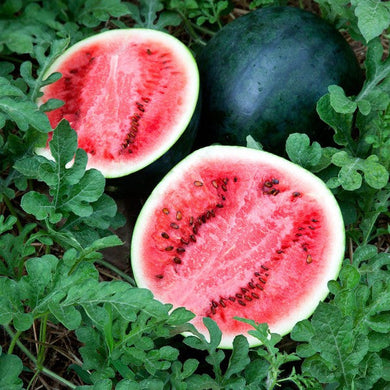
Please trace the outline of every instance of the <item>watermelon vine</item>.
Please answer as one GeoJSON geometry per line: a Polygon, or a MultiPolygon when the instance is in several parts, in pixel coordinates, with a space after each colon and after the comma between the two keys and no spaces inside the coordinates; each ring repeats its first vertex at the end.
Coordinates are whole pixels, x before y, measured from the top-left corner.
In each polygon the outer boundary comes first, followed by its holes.
{"type": "MultiPolygon", "coordinates": [[[[39,107],[36,103],[42,87],[59,79],[58,73],[44,79],[47,69],[69,46],[100,31],[136,26],[162,30],[179,38],[195,55],[217,31],[234,19],[257,8],[284,4],[288,1],[194,0],[86,1],[6,0],[0,5],[0,366],[0,388],[139,389],[272,389],[277,388],[322,389],[386,389],[390,380],[390,212],[390,70],[389,45],[390,3],[378,0],[304,0],[287,2],[291,6],[304,8],[321,16],[341,31],[355,50],[365,74],[364,84],[357,96],[348,96],[340,86],[331,85],[317,103],[317,113],[334,134],[335,146],[326,146],[302,133],[291,134],[284,145],[287,157],[322,178],[334,194],[342,210],[346,227],[347,249],[339,278],[329,283],[330,294],[309,319],[299,322],[288,337],[271,333],[266,325],[243,319],[253,327],[252,335],[263,343],[261,347],[250,348],[245,337],[237,336],[230,351],[218,349],[222,332],[211,318],[203,319],[210,337],[201,334],[189,323],[194,314],[184,308],[174,309],[156,300],[148,290],[134,287],[123,230],[131,224],[143,198],[134,197],[128,210],[122,210],[121,198],[110,192],[103,175],[97,170],[86,170],[87,154],[77,147],[77,135],[65,120],[53,132],[51,161],[33,152],[52,129],[45,113],[63,104],[54,98],[39,107]],[[116,253],[114,263],[108,253],[116,253]]],[[[248,136],[247,147],[261,148],[257,141],[248,136]]]]}

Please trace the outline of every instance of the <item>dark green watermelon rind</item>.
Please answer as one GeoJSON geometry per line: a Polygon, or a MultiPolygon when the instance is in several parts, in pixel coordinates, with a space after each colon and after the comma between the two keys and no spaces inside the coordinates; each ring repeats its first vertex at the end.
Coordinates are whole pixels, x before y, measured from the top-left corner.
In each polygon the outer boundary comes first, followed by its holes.
{"type": "Polygon", "coordinates": [[[308,12],[292,7],[271,7],[251,12],[228,24],[211,39],[197,58],[204,93],[203,98],[204,103],[198,144],[206,145],[216,142],[224,144],[246,146],[246,137],[250,135],[264,146],[265,150],[280,154],[284,154],[284,144],[288,134],[295,132],[303,132],[324,145],[332,144],[333,132],[321,121],[316,112],[316,103],[327,91],[328,86],[334,84],[342,86],[348,95],[355,95],[360,89],[363,82],[363,75],[353,50],[339,32],[324,20],[308,12]]]}
{"type": "MultiPolygon", "coordinates": [[[[207,157],[219,153],[234,158],[234,152],[242,153],[245,155],[254,153],[259,155],[267,161],[273,161],[282,166],[287,166],[293,168],[300,174],[307,175],[323,189],[323,199],[329,201],[330,205],[327,209],[332,211],[334,229],[333,232],[337,242],[331,247],[332,251],[332,267],[327,274],[326,284],[314,299],[308,296],[308,303],[304,310],[301,311],[298,318],[283,329],[275,330],[271,330],[283,336],[289,333],[297,322],[310,317],[320,302],[324,300],[328,295],[329,291],[327,287],[328,281],[336,279],[340,271],[344,257],[345,249],[345,230],[342,215],[339,207],[330,189],[326,187],[325,183],[315,175],[299,166],[268,152],[256,150],[238,146],[232,146],[214,145],[197,150],[188,156],[172,169],[155,188],[145,203],[138,216],[134,229],[131,246],[131,261],[134,277],[138,286],[148,288],[150,287],[143,277],[141,267],[137,264],[140,260],[139,244],[142,240],[143,235],[143,231],[149,220],[154,220],[155,216],[155,210],[153,206],[154,199],[159,200],[164,196],[164,192],[170,185],[174,186],[175,181],[175,177],[180,177],[184,171],[190,167],[192,163],[202,159],[202,156],[207,157]]],[[[228,349],[232,348],[233,337],[226,337],[224,334],[219,347],[228,349]]],[[[262,344],[259,340],[249,335],[246,335],[251,346],[256,346],[262,344]]]]}

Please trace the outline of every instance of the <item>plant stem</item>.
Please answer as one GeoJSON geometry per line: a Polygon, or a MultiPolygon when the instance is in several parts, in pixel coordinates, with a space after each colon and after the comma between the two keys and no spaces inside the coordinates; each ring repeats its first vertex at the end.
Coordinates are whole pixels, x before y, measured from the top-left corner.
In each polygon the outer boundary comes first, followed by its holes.
{"type": "MultiPolygon", "coordinates": [[[[209,29],[202,26],[197,25],[196,23],[190,22],[192,27],[197,30],[208,35],[212,36],[216,34],[217,33],[209,29]]],[[[202,44],[205,45],[205,44],[202,40],[202,44]]]]}
{"type": "Polygon", "coordinates": [[[40,326],[39,337],[39,342],[40,340],[38,351],[38,356],[37,363],[39,370],[43,366],[44,358],[45,360],[46,342],[46,336],[47,324],[48,314],[45,314],[41,320],[40,326]]]}
{"type": "Polygon", "coordinates": [[[123,279],[134,287],[136,286],[136,284],[133,278],[132,278],[122,271],[112,264],[102,259],[96,259],[95,262],[109,269],[117,274],[123,279]]]}
{"type": "Polygon", "coordinates": [[[75,389],[76,385],[63,378],[50,370],[44,367],[38,368],[37,364],[37,360],[33,354],[16,338],[16,334],[12,331],[8,325],[3,325],[4,328],[11,338],[12,340],[16,339],[15,343],[24,354],[34,363],[37,368],[38,371],[41,372],[47,376],[64,385],[71,389],[75,389]]]}
{"type": "Polygon", "coordinates": [[[188,21],[186,17],[181,11],[177,10],[178,13],[182,19],[186,28],[187,28],[188,32],[193,40],[197,43],[202,44],[200,45],[205,45],[205,43],[198,35],[194,30],[192,26],[191,22],[188,21]]]}
{"type": "Polygon", "coordinates": [[[19,233],[21,233],[23,229],[22,225],[14,208],[12,204],[12,203],[8,197],[4,195],[3,198],[6,205],[11,214],[16,218],[16,225],[19,233]]]}
{"type": "Polygon", "coordinates": [[[17,331],[13,336],[11,339],[11,341],[8,350],[7,354],[12,354],[15,346],[19,338],[22,333],[21,331],[17,331]]]}
{"type": "MultiPolygon", "coordinates": [[[[269,390],[273,390],[276,384],[277,384],[278,378],[279,368],[276,363],[274,358],[273,356],[271,360],[269,360],[270,366],[267,377],[266,384],[266,389],[269,390]]],[[[271,353],[268,348],[267,349],[269,353],[271,353]]]]}

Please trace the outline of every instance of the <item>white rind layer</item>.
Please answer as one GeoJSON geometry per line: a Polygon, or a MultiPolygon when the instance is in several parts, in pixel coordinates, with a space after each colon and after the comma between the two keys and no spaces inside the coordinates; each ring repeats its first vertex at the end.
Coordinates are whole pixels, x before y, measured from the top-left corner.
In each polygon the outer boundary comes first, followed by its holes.
{"type": "MultiPolygon", "coordinates": [[[[92,43],[107,42],[110,40],[134,40],[139,36],[143,39],[150,38],[162,43],[170,48],[185,65],[189,75],[191,75],[187,88],[186,103],[182,106],[186,107],[179,121],[172,127],[170,135],[166,142],[156,149],[154,154],[135,164],[124,161],[118,162],[114,161],[110,164],[100,165],[88,163],[86,168],[95,168],[101,171],[106,178],[118,178],[138,171],[154,162],[168,151],[175,143],[185,131],[195,111],[199,96],[199,74],[196,62],[192,54],[186,46],[176,38],[169,34],[161,31],[151,29],[139,28],[133,28],[131,29],[123,29],[111,30],[100,33],[85,39],[73,45],[62,54],[49,68],[46,73],[45,78],[57,71],[61,64],[81,48],[92,43]]],[[[53,160],[50,150],[46,147],[36,148],[36,153],[53,160]]],[[[119,139],[117,143],[122,143],[119,139]]],[[[42,103],[41,99],[38,104],[42,103]]],[[[41,90],[44,92],[45,88],[41,90]]]]}
{"type": "MultiPolygon", "coordinates": [[[[213,145],[198,150],[189,155],[172,169],[155,188],[145,203],[139,215],[134,228],[131,249],[131,261],[134,277],[138,286],[148,288],[149,286],[142,269],[142,255],[139,243],[143,241],[146,230],[155,218],[155,206],[164,196],[166,190],[175,188],[175,181],[185,172],[198,163],[207,164],[207,160],[220,160],[227,164],[231,161],[235,164],[239,161],[264,163],[273,165],[283,172],[288,176],[295,177],[300,181],[309,183],[312,191],[309,195],[320,200],[321,205],[328,216],[328,222],[332,229],[327,241],[332,243],[328,257],[328,265],[323,275],[323,283],[294,311],[294,315],[279,322],[277,327],[271,328],[272,332],[282,335],[289,333],[297,322],[307,318],[314,312],[320,301],[324,300],[329,292],[327,284],[330,280],[335,280],[340,270],[344,256],[345,246],[345,234],[343,218],[337,202],[330,190],[322,180],[307,170],[283,158],[268,152],[237,146],[229,146],[213,145]]],[[[233,336],[223,335],[220,348],[232,348],[233,336]]],[[[246,335],[251,346],[259,345],[259,340],[251,336],[246,335]]]]}

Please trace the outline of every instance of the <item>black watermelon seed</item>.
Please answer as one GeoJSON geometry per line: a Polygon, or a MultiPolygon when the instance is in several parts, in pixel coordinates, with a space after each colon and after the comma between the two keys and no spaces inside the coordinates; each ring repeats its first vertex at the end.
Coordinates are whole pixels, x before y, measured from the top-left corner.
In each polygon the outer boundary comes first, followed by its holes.
{"type": "Polygon", "coordinates": [[[181,243],[187,245],[189,244],[189,242],[183,238],[180,238],[181,243]]]}

